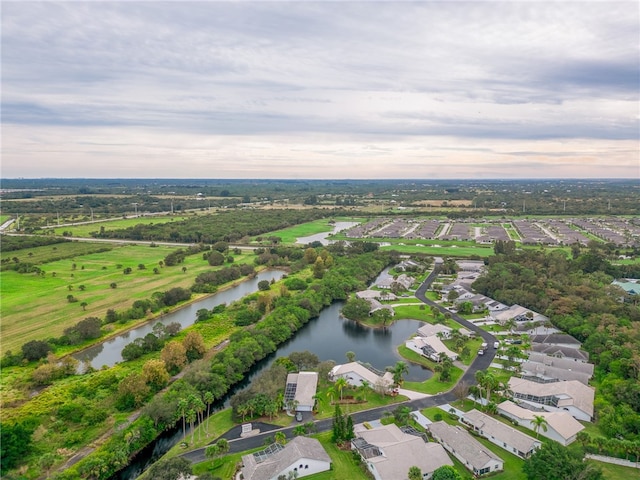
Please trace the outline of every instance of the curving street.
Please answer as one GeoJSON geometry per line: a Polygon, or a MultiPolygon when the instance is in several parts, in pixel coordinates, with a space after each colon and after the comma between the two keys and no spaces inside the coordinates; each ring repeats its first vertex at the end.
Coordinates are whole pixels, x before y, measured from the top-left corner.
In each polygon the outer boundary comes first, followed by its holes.
{"type": "MultiPolygon", "coordinates": [[[[287,427],[281,427],[264,423],[254,423],[253,427],[260,430],[258,434],[242,438],[240,425],[233,428],[218,438],[224,438],[229,442],[230,454],[264,446],[266,438],[271,436],[278,431],[283,432],[288,438],[292,438],[295,425],[287,427]]],[[[387,410],[402,405],[408,406],[413,410],[417,410],[449,403],[456,400],[455,395],[450,391],[416,400],[409,400],[388,406],[379,407],[350,414],[354,423],[368,422],[380,419],[387,410]]],[[[441,312],[450,314],[452,319],[464,327],[475,332],[488,344],[492,344],[497,340],[494,336],[472,323],[432,301],[426,298],[426,291],[437,276],[440,268],[437,262],[434,270],[420,286],[415,293],[416,298],[428,305],[437,307],[441,312]]],[[[483,356],[477,356],[457,383],[464,381],[470,385],[475,384],[475,372],[488,368],[494,358],[496,350],[488,348],[483,356]]],[[[182,456],[195,464],[205,460],[205,447],[182,454],[182,456]]],[[[332,428],[333,418],[321,419],[314,422],[317,433],[327,431],[332,428]]],[[[216,439],[210,443],[215,443],[216,439]]]]}

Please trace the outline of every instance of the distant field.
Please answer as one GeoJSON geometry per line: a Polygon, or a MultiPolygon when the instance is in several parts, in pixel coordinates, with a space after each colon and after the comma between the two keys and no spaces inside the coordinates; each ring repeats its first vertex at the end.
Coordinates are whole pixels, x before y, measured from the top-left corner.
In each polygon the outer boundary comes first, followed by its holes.
{"type": "MultiPolygon", "coordinates": [[[[72,258],[104,250],[109,250],[115,247],[113,244],[103,243],[77,242],[64,242],[58,244],[42,246],[14,251],[4,251],[0,254],[0,258],[18,258],[18,261],[39,265],[63,258],[72,258]]],[[[48,267],[43,267],[46,271],[48,267]]]]}
{"type": "MultiPolygon", "coordinates": [[[[282,242],[291,244],[296,243],[298,238],[312,235],[324,232],[329,232],[333,230],[333,225],[329,224],[328,219],[320,219],[315,221],[309,222],[284,229],[271,232],[261,236],[277,236],[282,238],[282,242]]],[[[346,218],[341,217],[332,219],[336,221],[341,221],[358,222],[363,220],[360,218],[346,218]]]]}
{"type": "Polygon", "coordinates": [[[147,217],[141,217],[103,221],[87,224],[52,228],[46,230],[52,230],[54,234],[60,236],[65,232],[71,232],[72,236],[79,237],[91,237],[91,232],[99,232],[102,226],[106,231],[113,230],[117,230],[135,226],[139,224],[161,224],[171,222],[176,222],[190,218],[187,216],[149,216],[147,217]]]}
{"type": "MultiPolygon", "coordinates": [[[[104,318],[107,309],[123,310],[130,307],[135,300],[149,298],[155,291],[165,291],[174,287],[190,287],[196,274],[213,269],[198,255],[187,256],[183,264],[171,267],[160,268],[160,274],[154,274],[153,270],[165,256],[177,248],[123,245],[106,252],[85,254],[40,265],[46,272],[45,276],[30,274],[20,274],[13,271],[0,272],[2,299],[0,310],[2,321],[0,331],[4,350],[16,349],[29,340],[48,338],[61,335],[64,329],[87,317],[94,316],[104,318]],[[70,293],[78,299],[78,303],[69,303],[66,298],[70,293]],[[125,275],[122,270],[129,266],[133,273],[125,275]],[[109,286],[113,281],[118,285],[114,290],[109,286]],[[87,302],[86,311],[82,309],[81,302],[87,302]],[[139,264],[145,265],[144,270],[137,269],[139,264]],[[86,286],[84,291],[80,291],[80,285],[86,286]],[[187,273],[182,272],[183,267],[187,267],[187,273]]],[[[248,261],[252,256],[236,256],[236,262],[248,261]]],[[[77,247],[85,244],[73,243],[77,247]]]]}
{"type": "Polygon", "coordinates": [[[393,244],[389,246],[384,246],[380,248],[383,250],[396,250],[403,253],[417,253],[438,256],[467,257],[471,256],[488,257],[494,255],[493,246],[474,246],[471,242],[466,246],[451,245],[447,246],[440,242],[439,246],[429,245],[426,243],[420,244],[422,246],[405,244],[406,245],[393,244]]]}

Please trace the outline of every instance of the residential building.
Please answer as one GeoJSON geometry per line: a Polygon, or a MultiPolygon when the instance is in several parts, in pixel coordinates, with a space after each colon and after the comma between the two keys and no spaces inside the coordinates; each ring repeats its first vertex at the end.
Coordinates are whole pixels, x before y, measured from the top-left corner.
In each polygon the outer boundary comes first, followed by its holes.
{"type": "Polygon", "coordinates": [[[439,442],[447,451],[453,455],[468,469],[476,476],[484,475],[489,473],[504,470],[503,460],[471,436],[465,429],[460,426],[452,426],[443,421],[435,422],[428,426],[430,432],[435,440],[439,442]]]}
{"type": "Polygon", "coordinates": [[[357,387],[363,385],[363,380],[367,382],[371,388],[382,393],[387,393],[393,388],[393,375],[389,372],[378,372],[370,366],[366,366],[361,363],[356,361],[345,364],[334,366],[328,375],[333,382],[339,377],[345,378],[350,385],[357,387]]]}
{"type": "Polygon", "coordinates": [[[543,354],[557,358],[562,358],[575,360],[584,362],[588,362],[589,358],[588,352],[574,347],[570,347],[552,344],[533,343],[530,348],[531,351],[543,354]]]}
{"type": "Polygon", "coordinates": [[[560,358],[550,355],[530,351],[528,359],[531,362],[535,362],[567,370],[575,371],[588,374],[590,379],[593,375],[594,369],[594,365],[586,362],[581,361],[575,358],[560,358]]]}
{"type": "Polygon", "coordinates": [[[462,415],[461,420],[479,434],[500,447],[522,458],[528,458],[535,450],[541,446],[541,442],[492,417],[474,409],[462,415]]]}
{"type": "Polygon", "coordinates": [[[318,381],[318,372],[300,372],[298,373],[290,373],[287,377],[284,398],[284,407],[290,409],[292,405],[295,411],[312,411],[315,401],[314,397],[316,393],[318,381]]]}
{"type": "Polygon", "coordinates": [[[522,407],[508,400],[498,404],[498,413],[505,416],[515,422],[519,425],[537,432],[538,434],[556,441],[565,446],[567,446],[576,440],[577,433],[585,428],[582,424],[575,419],[567,412],[557,412],[533,411],[522,407]],[[534,420],[535,416],[543,417],[546,421],[545,426],[537,429],[534,420]]]}
{"type": "Polygon", "coordinates": [[[262,451],[242,456],[242,474],[243,480],[277,480],[280,475],[288,476],[290,472],[296,472],[298,478],[329,470],[331,466],[331,459],[317,439],[300,436],[296,436],[285,445],[275,443],[262,451]]]}
{"type": "Polygon", "coordinates": [[[546,383],[538,383],[516,377],[512,377],[508,382],[509,388],[513,392],[513,397],[534,407],[548,411],[566,411],[579,421],[592,421],[594,410],[593,404],[595,393],[594,389],[575,380],[546,383]]]}
{"type": "Polygon", "coordinates": [[[491,311],[491,317],[499,323],[503,325],[512,319],[519,323],[523,323],[530,322],[543,324],[549,321],[549,318],[543,315],[526,308],[517,304],[515,304],[506,309],[495,311],[491,311]]]}
{"type": "Polygon", "coordinates": [[[443,353],[454,362],[458,358],[457,354],[449,350],[443,342],[436,336],[433,335],[428,337],[417,336],[410,339],[405,342],[406,347],[436,362],[440,362],[440,354],[443,353]]]}
{"type": "Polygon", "coordinates": [[[427,337],[440,334],[441,338],[445,338],[446,339],[450,338],[452,330],[450,327],[440,324],[431,324],[427,323],[419,328],[417,331],[418,335],[423,337],[427,337]]]}
{"type": "Polygon", "coordinates": [[[395,423],[369,429],[359,425],[354,430],[356,437],[352,442],[352,449],[357,450],[368,469],[376,480],[406,480],[409,468],[416,465],[423,472],[423,479],[429,480],[436,469],[444,465],[454,465],[442,446],[434,442],[427,442],[424,435],[412,429],[403,431],[395,423]]]}
{"type": "Polygon", "coordinates": [[[537,383],[548,383],[562,381],[575,380],[587,385],[591,376],[587,373],[571,370],[556,367],[536,362],[526,361],[521,363],[520,367],[521,371],[520,377],[537,383]]]}

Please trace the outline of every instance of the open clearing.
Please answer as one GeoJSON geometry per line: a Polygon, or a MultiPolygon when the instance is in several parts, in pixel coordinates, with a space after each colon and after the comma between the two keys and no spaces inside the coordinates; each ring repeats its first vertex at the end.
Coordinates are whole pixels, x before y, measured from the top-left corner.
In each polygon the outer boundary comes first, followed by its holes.
{"type": "Polygon", "coordinates": [[[178,222],[187,219],[189,216],[142,216],[140,217],[100,221],[92,223],[56,227],[48,230],[52,230],[54,234],[60,236],[65,232],[71,232],[71,236],[80,237],[92,237],[91,232],[98,232],[103,226],[105,231],[111,231],[133,227],[139,224],[149,225],[152,224],[161,224],[171,222],[178,222]]]}
{"type": "MultiPolygon", "coordinates": [[[[47,263],[40,266],[47,272],[44,276],[33,274],[22,274],[12,271],[0,272],[0,280],[2,284],[2,303],[0,310],[3,320],[0,329],[4,350],[15,350],[28,341],[36,339],[42,340],[61,335],[65,329],[92,315],[103,319],[108,309],[123,310],[129,308],[135,300],[148,299],[155,291],[165,291],[175,287],[191,287],[196,274],[214,269],[199,254],[187,256],[183,264],[159,268],[159,262],[176,247],[159,247],[153,248],[146,246],[125,245],[113,247],[110,251],[83,255],[47,263]],[[67,295],[72,295],[79,301],[69,304],[67,295]],[[129,266],[132,270],[130,274],[124,274],[123,270],[129,266]],[[86,301],[86,311],[80,305],[86,301]],[[153,272],[153,268],[158,268],[158,275],[153,272]],[[111,283],[116,283],[117,288],[111,288],[111,283]],[[138,268],[141,263],[145,269],[138,268]]],[[[234,256],[237,263],[249,261],[249,255],[234,256]]]]}

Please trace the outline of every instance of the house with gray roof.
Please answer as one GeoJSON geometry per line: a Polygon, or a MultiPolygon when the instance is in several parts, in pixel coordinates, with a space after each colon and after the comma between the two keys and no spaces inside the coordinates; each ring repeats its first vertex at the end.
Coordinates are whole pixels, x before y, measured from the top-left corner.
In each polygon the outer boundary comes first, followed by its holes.
{"type": "Polygon", "coordinates": [[[372,367],[363,365],[361,362],[356,361],[345,364],[335,365],[329,373],[329,379],[334,382],[337,378],[342,377],[351,385],[355,387],[360,387],[365,381],[372,388],[378,392],[383,393],[389,392],[393,387],[393,376],[391,372],[378,372],[372,367]]]}
{"type": "Polygon", "coordinates": [[[590,363],[584,362],[574,358],[561,358],[536,352],[529,352],[528,361],[534,362],[567,370],[580,372],[586,374],[591,378],[594,372],[594,365],[590,363]]]}
{"type": "Polygon", "coordinates": [[[578,348],[564,346],[560,345],[539,343],[533,343],[530,348],[531,351],[558,358],[570,359],[585,362],[589,361],[589,356],[587,352],[578,348]]]}
{"type": "Polygon", "coordinates": [[[476,476],[480,476],[493,472],[504,470],[504,461],[471,436],[465,429],[460,426],[452,426],[443,421],[438,421],[427,426],[434,439],[440,443],[447,451],[453,455],[468,469],[476,476]]]}
{"type": "Polygon", "coordinates": [[[296,411],[312,411],[315,401],[314,397],[316,393],[318,381],[318,372],[300,372],[298,373],[292,373],[288,374],[286,382],[284,397],[285,408],[290,408],[292,405],[296,411]]]}
{"type": "Polygon", "coordinates": [[[360,424],[353,429],[356,437],[352,442],[352,449],[357,451],[375,480],[406,480],[408,472],[410,466],[417,466],[423,472],[423,479],[429,480],[436,469],[444,465],[454,465],[442,446],[434,442],[427,442],[423,435],[418,435],[417,432],[411,433],[401,430],[396,424],[390,424],[368,429],[360,424]]]}
{"type": "Polygon", "coordinates": [[[520,368],[521,372],[520,377],[538,383],[548,383],[561,381],[574,380],[578,381],[586,385],[589,383],[590,375],[588,374],[573,370],[568,370],[536,362],[526,361],[521,363],[520,368]]]}
{"type": "Polygon", "coordinates": [[[423,337],[427,337],[440,334],[439,337],[447,339],[451,337],[452,328],[441,324],[433,324],[427,323],[419,328],[417,331],[418,335],[423,337]]]}
{"type": "Polygon", "coordinates": [[[457,360],[458,355],[447,348],[447,346],[435,335],[433,335],[428,337],[416,336],[406,341],[405,346],[413,351],[430,359],[436,362],[440,362],[440,354],[443,353],[453,361],[457,360]]]}
{"type": "Polygon", "coordinates": [[[298,478],[330,470],[331,466],[331,459],[317,439],[301,436],[297,436],[285,445],[273,444],[264,450],[243,456],[241,473],[244,480],[277,480],[280,475],[288,476],[290,472],[296,472],[298,478]]]}
{"type": "Polygon", "coordinates": [[[510,452],[524,459],[528,458],[535,450],[541,446],[541,442],[488,415],[474,409],[465,413],[461,418],[462,422],[470,426],[476,432],[493,443],[510,452]]]}
{"type": "Polygon", "coordinates": [[[538,434],[556,441],[565,446],[567,446],[575,441],[578,433],[586,428],[567,412],[560,411],[554,412],[539,411],[528,408],[524,408],[508,400],[501,403],[497,406],[499,413],[515,422],[519,425],[536,432],[536,427],[534,423],[534,418],[541,415],[546,421],[546,425],[537,430],[538,434]]]}
{"type": "Polygon", "coordinates": [[[513,392],[513,397],[534,407],[548,411],[566,411],[578,420],[591,422],[594,414],[594,402],[595,390],[591,387],[587,386],[576,380],[562,381],[551,383],[537,383],[521,378],[513,377],[508,381],[509,389],[513,392]]]}

